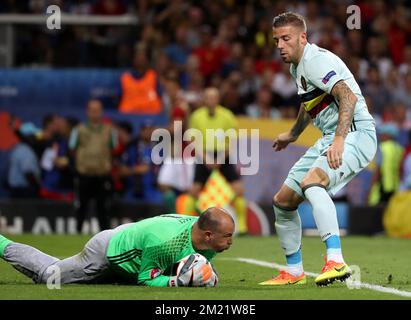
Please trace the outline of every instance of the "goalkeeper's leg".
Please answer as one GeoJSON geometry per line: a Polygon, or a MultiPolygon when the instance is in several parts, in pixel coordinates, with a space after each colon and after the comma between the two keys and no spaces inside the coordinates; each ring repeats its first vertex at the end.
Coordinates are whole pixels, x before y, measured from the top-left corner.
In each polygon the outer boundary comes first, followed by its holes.
{"type": "Polygon", "coordinates": [[[44,272],[49,266],[54,264],[60,260],[47,254],[46,254],[30,246],[10,241],[10,240],[0,235],[0,257],[11,264],[13,267],[25,275],[31,278],[34,282],[39,283],[41,279],[41,276],[44,272]]]}
{"type": "MultiPolygon", "coordinates": [[[[111,238],[115,233],[114,229],[103,231],[92,237],[87,243],[81,253],[63,260],[51,256],[44,253],[39,250],[27,245],[13,242],[0,235],[0,257],[11,264],[16,269],[32,279],[36,283],[46,283],[50,276],[57,275],[57,270],[61,284],[74,283],[86,283],[102,281],[109,273],[109,263],[105,255],[106,249],[111,238]]],[[[122,228],[128,225],[123,225],[117,228],[122,228]]]]}

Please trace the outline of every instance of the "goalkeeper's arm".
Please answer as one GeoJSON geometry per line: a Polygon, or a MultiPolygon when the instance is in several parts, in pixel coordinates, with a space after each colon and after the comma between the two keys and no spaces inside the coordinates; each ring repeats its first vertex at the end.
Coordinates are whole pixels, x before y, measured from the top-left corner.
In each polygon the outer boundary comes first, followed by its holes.
{"type": "Polygon", "coordinates": [[[141,268],[138,277],[138,284],[143,285],[149,286],[164,287],[170,286],[171,287],[184,286],[188,286],[190,281],[190,274],[189,272],[192,261],[188,260],[181,270],[179,274],[175,276],[168,276],[162,275],[163,269],[158,264],[153,261],[149,259],[142,259],[141,268]]]}
{"type": "MultiPolygon", "coordinates": [[[[182,268],[180,272],[175,276],[167,276],[160,274],[156,276],[156,272],[161,272],[159,268],[153,267],[153,264],[148,264],[146,268],[141,272],[139,273],[138,280],[138,284],[150,286],[169,287],[182,287],[191,286],[195,287],[206,286],[215,286],[218,282],[218,277],[216,273],[209,262],[193,264],[194,259],[189,259],[182,268]]],[[[194,258],[194,255],[191,256],[194,258]]]]}
{"type": "Polygon", "coordinates": [[[150,269],[139,274],[138,279],[138,284],[140,285],[160,287],[175,287],[188,286],[190,281],[190,273],[186,271],[185,273],[180,272],[180,274],[175,276],[171,276],[159,275],[153,278],[151,276],[154,269],[150,269]]]}

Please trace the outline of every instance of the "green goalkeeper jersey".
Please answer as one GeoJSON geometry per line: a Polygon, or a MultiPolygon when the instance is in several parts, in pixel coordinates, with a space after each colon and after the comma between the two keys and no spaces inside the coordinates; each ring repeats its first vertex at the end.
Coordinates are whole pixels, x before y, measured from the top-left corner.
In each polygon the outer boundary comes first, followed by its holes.
{"type": "Polygon", "coordinates": [[[139,284],[154,286],[167,286],[169,282],[175,263],[190,254],[195,253],[200,253],[209,260],[215,256],[216,252],[209,250],[195,250],[192,245],[191,234],[192,225],[197,221],[198,217],[187,216],[176,214],[168,214],[154,217],[137,222],[117,232],[112,238],[109,243],[106,255],[113,268],[125,273],[139,284]]]}

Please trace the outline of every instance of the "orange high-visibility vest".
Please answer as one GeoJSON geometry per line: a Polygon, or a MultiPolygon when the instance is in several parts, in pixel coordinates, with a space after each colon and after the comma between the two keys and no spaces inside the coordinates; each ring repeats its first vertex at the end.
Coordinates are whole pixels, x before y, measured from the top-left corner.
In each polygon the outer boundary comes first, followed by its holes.
{"type": "Polygon", "coordinates": [[[162,109],[160,97],[158,95],[156,89],[156,72],[153,70],[148,70],[141,79],[136,79],[128,72],[123,73],[121,77],[122,95],[119,107],[120,112],[127,113],[156,114],[161,113],[162,109]]]}

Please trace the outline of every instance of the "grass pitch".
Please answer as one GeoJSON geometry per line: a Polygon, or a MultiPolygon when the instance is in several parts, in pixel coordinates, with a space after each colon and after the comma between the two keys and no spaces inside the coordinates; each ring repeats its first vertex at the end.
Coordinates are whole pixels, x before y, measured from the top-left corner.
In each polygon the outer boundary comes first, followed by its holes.
{"type": "MultiPolygon", "coordinates": [[[[328,287],[316,287],[313,277],[308,277],[308,285],[280,287],[259,286],[258,283],[276,275],[278,271],[266,266],[260,266],[238,261],[237,258],[246,258],[281,264],[285,263],[278,239],[274,237],[235,237],[232,248],[214,258],[213,263],[219,273],[220,285],[216,288],[159,288],[117,285],[63,285],[60,290],[50,290],[44,285],[36,285],[28,278],[18,272],[0,258],[0,299],[80,299],[132,299],[145,300],[168,299],[189,299],[202,300],[215,299],[234,300],[241,299],[245,300],[306,299],[411,299],[391,293],[380,292],[370,289],[348,289],[346,284],[336,282],[328,287]]],[[[392,239],[384,237],[352,237],[342,238],[343,252],[346,262],[351,265],[359,265],[361,273],[361,282],[369,284],[411,292],[411,239],[392,239]]],[[[80,251],[90,237],[84,236],[44,236],[24,235],[22,236],[9,236],[11,240],[31,245],[47,253],[61,258],[70,256],[80,251]]],[[[302,248],[304,267],[307,272],[319,273],[323,264],[322,254],[326,251],[318,237],[304,237],[302,248]]]]}

